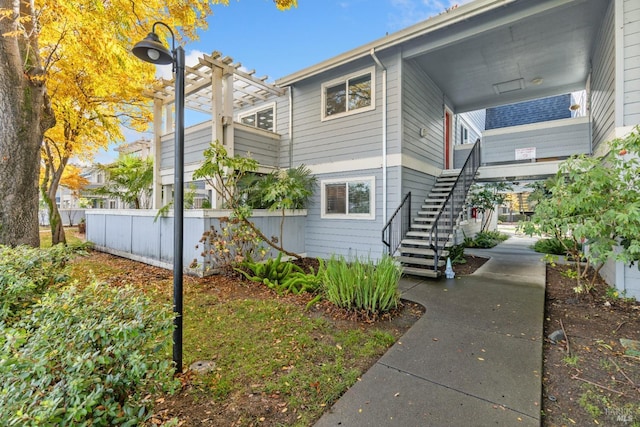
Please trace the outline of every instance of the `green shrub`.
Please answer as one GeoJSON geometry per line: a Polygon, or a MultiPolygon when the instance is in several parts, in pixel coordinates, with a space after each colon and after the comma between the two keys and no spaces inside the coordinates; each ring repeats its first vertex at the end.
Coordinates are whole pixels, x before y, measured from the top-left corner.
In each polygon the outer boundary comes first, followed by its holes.
{"type": "MultiPolygon", "coordinates": [[[[275,259],[269,259],[264,262],[256,262],[251,260],[247,260],[242,263],[240,268],[235,269],[251,281],[264,284],[278,293],[281,294],[290,292],[296,294],[300,294],[304,292],[315,293],[320,289],[321,283],[321,276],[324,266],[323,260],[319,259],[319,267],[318,272],[305,273],[299,266],[291,262],[281,260],[283,253],[279,253],[275,259]]],[[[313,300],[310,304],[317,302],[318,298],[313,300]]]]}
{"type": "Polygon", "coordinates": [[[495,246],[501,242],[507,240],[509,236],[498,231],[484,231],[476,234],[475,238],[472,239],[467,237],[464,240],[464,246],[470,248],[491,248],[495,246]]]}
{"type": "Polygon", "coordinates": [[[560,239],[553,237],[555,238],[550,238],[542,239],[538,240],[534,245],[534,249],[536,252],[555,255],[567,255],[566,247],[573,248],[573,242],[569,239],[564,239],[564,244],[568,246],[563,246],[563,242],[560,241],[560,239]]]}
{"type": "Polygon", "coordinates": [[[5,246],[0,246],[0,320],[11,323],[19,316],[19,312],[28,308],[52,285],[66,280],[67,276],[64,268],[66,263],[74,252],[62,245],[57,245],[51,248],[42,249],[20,246],[13,248],[5,246]]]}
{"type": "Polygon", "coordinates": [[[92,283],[83,289],[73,286],[61,291],[47,293],[10,328],[0,322],[0,425],[137,425],[149,417],[150,397],[153,393],[173,385],[173,370],[166,351],[170,341],[172,329],[172,313],[169,306],[159,306],[131,288],[116,289],[92,283]]]}
{"type": "Polygon", "coordinates": [[[463,244],[459,245],[452,246],[449,250],[449,258],[451,259],[451,263],[454,264],[464,264],[467,262],[464,256],[464,253],[465,245],[463,244]]]}
{"type": "Polygon", "coordinates": [[[398,289],[398,284],[402,271],[393,258],[386,255],[375,265],[373,261],[356,258],[349,263],[343,256],[334,256],[327,262],[322,274],[323,284],[327,299],[337,306],[345,309],[362,311],[368,314],[376,314],[386,312],[397,307],[400,296],[398,289]]]}

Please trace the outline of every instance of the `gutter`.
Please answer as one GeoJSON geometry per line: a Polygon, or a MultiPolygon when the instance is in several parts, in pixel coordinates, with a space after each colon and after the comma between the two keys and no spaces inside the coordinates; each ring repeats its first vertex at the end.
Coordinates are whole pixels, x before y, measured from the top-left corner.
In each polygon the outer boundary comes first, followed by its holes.
{"type": "Polygon", "coordinates": [[[385,225],[387,221],[387,70],[376,55],[374,47],[370,51],[371,56],[375,62],[382,70],[382,151],[382,221],[385,225]]]}
{"type": "Polygon", "coordinates": [[[289,132],[289,169],[293,169],[293,86],[288,86],[289,110],[289,124],[288,128],[289,132]]]}
{"type": "Polygon", "coordinates": [[[468,20],[476,16],[517,1],[518,0],[476,0],[451,11],[443,13],[388,36],[386,36],[360,47],[349,51],[335,57],[276,80],[276,85],[281,87],[290,85],[296,82],[336,67],[370,55],[371,50],[378,51],[392,47],[421,36],[452,25],[461,22],[468,20]]]}

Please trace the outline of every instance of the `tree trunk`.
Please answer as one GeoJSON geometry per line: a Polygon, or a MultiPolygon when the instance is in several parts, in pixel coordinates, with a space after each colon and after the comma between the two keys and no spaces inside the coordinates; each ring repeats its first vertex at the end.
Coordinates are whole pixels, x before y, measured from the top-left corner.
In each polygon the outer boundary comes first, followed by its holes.
{"type": "MultiPolygon", "coordinates": [[[[40,148],[44,132],[55,123],[48,101],[44,81],[44,72],[40,65],[36,35],[31,40],[19,35],[4,35],[18,30],[17,19],[20,15],[34,17],[29,2],[19,2],[8,0],[0,0],[0,7],[14,11],[14,16],[0,19],[0,130],[0,200],[0,244],[14,246],[22,244],[39,247],[38,206],[38,178],[40,167],[40,148]]],[[[32,34],[38,33],[31,28],[26,28],[32,34]]]]}
{"type": "Polygon", "coordinates": [[[43,179],[40,185],[40,193],[48,209],[52,240],[52,246],[61,243],[66,244],[66,237],[60,212],[56,202],[56,194],[65,168],[69,158],[64,156],[60,159],[60,163],[56,169],[50,147],[44,142],[43,147],[45,154],[44,163],[45,161],[45,167],[43,179]]]}

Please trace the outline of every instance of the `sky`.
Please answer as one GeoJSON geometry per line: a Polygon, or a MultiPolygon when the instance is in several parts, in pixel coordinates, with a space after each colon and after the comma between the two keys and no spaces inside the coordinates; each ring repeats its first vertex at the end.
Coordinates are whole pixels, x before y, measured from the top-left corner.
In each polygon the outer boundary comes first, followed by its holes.
{"type": "MultiPolygon", "coordinates": [[[[241,63],[244,68],[256,71],[256,76],[268,76],[270,82],[395,32],[438,14],[455,4],[461,5],[471,0],[298,0],[298,6],[287,11],[279,11],[272,0],[229,0],[229,6],[213,5],[213,15],[208,18],[208,28],[199,32],[199,40],[184,43],[187,65],[193,64],[201,54],[217,51],[241,63]]],[[[103,152],[96,157],[97,161],[104,163],[116,157],[112,147],[107,153],[103,152]]],[[[132,142],[143,135],[126,130],[125,135],[127,143],[132,142]]],[[[166,66],[157,72],[170,79],[171,67],[166,66]]],[[[188,116],[185,121],[190,125],[188,116]]]]}

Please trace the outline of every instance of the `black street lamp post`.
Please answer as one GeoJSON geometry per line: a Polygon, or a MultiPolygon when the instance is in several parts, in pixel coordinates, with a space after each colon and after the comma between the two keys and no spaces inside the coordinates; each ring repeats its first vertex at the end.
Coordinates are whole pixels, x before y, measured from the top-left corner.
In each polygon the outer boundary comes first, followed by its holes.
{"type": "Polygon", "coordinates": [[[175,147],[174,160],[174,238],[173,261],[173,305],[175,317],[174,321],[173,344],[173,359],[178,373],[182,372],[183,302],[183,234],[184,152],[184,109],[185,95],[184,91],[185,53],[181,46],[175,47],[175,36],[170,27],[162,22],[154,22],[151,33],[133,47],[132,53],[141,60],[155,64],[173,64],[173,70],[175,74],[175,147]],[[172,37],[172,49],[171,53],[161,42],[155,31],[156,25],[162,25],[168,29],[172,37]]]}

